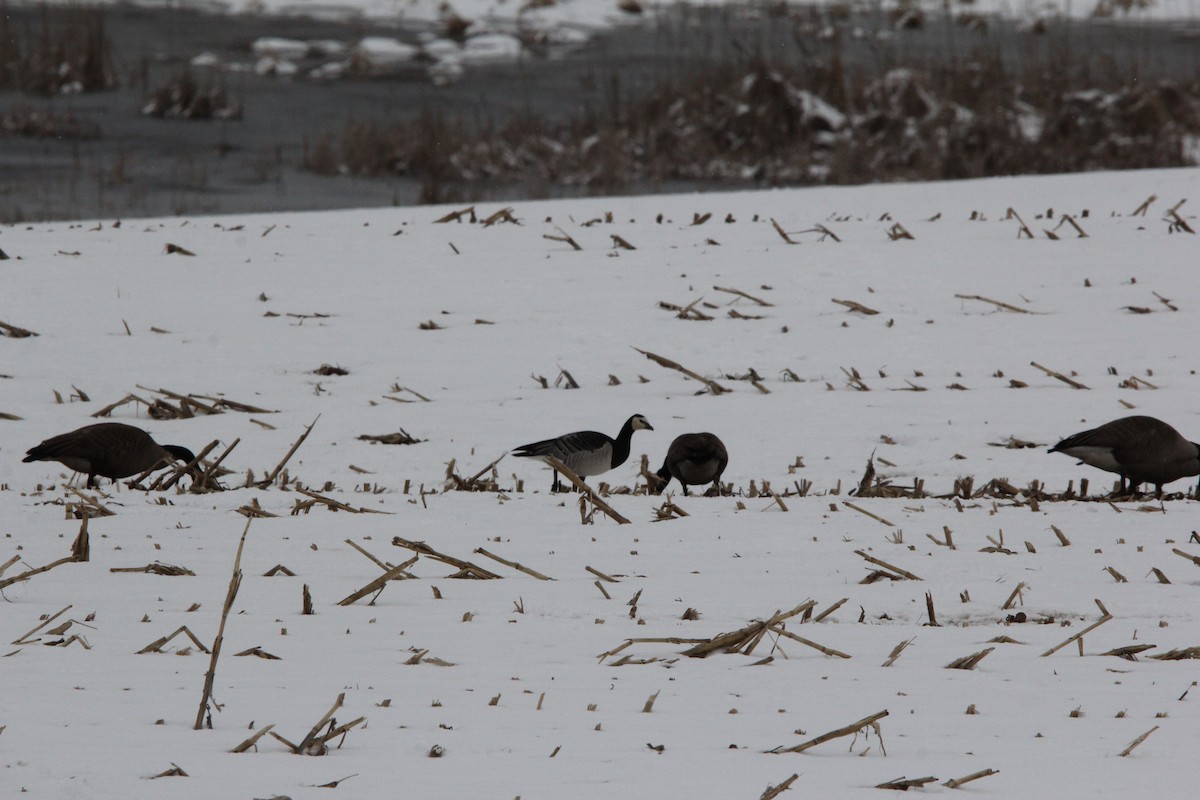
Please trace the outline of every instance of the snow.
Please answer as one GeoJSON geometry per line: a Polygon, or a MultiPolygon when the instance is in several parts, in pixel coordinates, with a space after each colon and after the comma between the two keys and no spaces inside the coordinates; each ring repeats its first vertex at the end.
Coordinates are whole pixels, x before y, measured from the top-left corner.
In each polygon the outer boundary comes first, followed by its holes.
{"type": "Polygon", "coordinates": [[[948,796],[947,780],[994,768],[963,791],[989,796],[1183,797],[1194,780],[1195,666],[1146,657],[1198,645],[1200,571],[1173,550],[1197,557],[1194,499],[1099,502],[944,498],[962,475],[1059,492],[1087,477],[1096,497],[1116,478],[1044,451],[1061,437],[1128,413],[1152,414],[1196,437],[1196,321],[1200,300],[1196,237],[1170,225],[1169,209],[1200,191],[1200,171],[1191,169],[926,184],[514,203],[515,223],[482,224],[499,206],[439,224],[452,207],[16,225],[0,228],[0,320],[40,335],[0,339],[0,411],[22,418],[0,422],[0,564],[20,555],[0,580],[65,557],[81,523],[63,514],[80,490],[116,513],[90,520],[91,561],[64,564],[3,589],[0,757],[6,790],[36,797],[324,797],[335,780],[341,797],[573,797],[754,797],[798,773],[787,796],[879,797],[874,785],[900,777],[937,777],[921,793],[948,796]],[[146,492],[107,483],[89,492],[57,463],[20,463],[24,450],[131,393],[150,400],[162,389],[244,402],[266,410],[157,421],[124,404],[110,416],[197,451],[212,440],[231,445],[224,493],[146,492]],[[614,432],[635,411],[655,426],[634,436],[631,460],[590,484],[637,488],[642,453],[655,469],[676,434],[709,429],[727,443],[734,497],[608,495],[625,526],[598,513],[582,526],[576,495],[551,495],[545,467],[508,456],[497,464],[498,493],[447,491],[447,465],[466,478],[518,445],[580,428],[614,432]],[[707,639],[812,600],[817,613],[847,601],[820,622],[787,621],[785,630],[850,656],[847,660],[770,633],[748,654],[680,655],[689,645],[643,641],[603,658],[631,638],[707,639]],[[251,520],[216,676],[211,730],[193,731],[209,659],[181,636],[156,655],[136,653],[182,626],[212,647],[246,519],[235,510],[254,502],[276,517],[251,520]],[[450,579],[455,568],[424,556],[373,600],[337,603],[383,573],[346,540],[395,565],[409,558],[397,535],[492,570],[501,580],[450,579]],[[324,758],[297,756],[268,734],[247,754],[228,752],[264,725],[295,744],[344,692],[338,725],[364,717],[324,758]],[[852,498],[871,454],[880,473],[900,487],[922,478],[928,498],[852,498]],[[310,423],[313,431],[289,463],[287,487],[243,488],[246,469],[263,478],[310,423]],[[773,753],[886,710],[878,729],[795,753],[773,753]],[[732,390],[718,396],[633,349],[658,353],[732,390]],[[297,484],[366,513],[301,510],[297,484]],[[859,551],[923,579],[861,583],[874,568],[859,551]],[[194,577],[110,571],[157,562],[189,568],[194,577]],[[399,447],[358,439],[401,429],[424,441],[399,447]],[[682,320],[659,305],[696,302],[711,321],[682,320]],[[480,548],[556,579],[545,582],[475,552],[480,548]],[[1136,643],[1154,645],[1135,662],[1101,654],[1136,643]],[[1113,617],[1075,644],[1041,655],[1102,619],[1099,600],[1113,617]],[[993,647],[972,671],[945,665],[993,647]],[[1033,361],[1090,387],[1076,390],[1031,365],[1033,361]],[[655,521],[668,498],[689,516],[655,521]],[[1012,436],[1040,444],[1031,450],[994,447],[1012,436]],[[309,587],[316,614],[300,615],[302,587],[309,587]],[[768,394],[735,377],[755,369],[768,394]],[[312,374],[323,363],[346,368],[344,377],[312,374]],[[856,301],[881,313],[859,314],[832,300],[856,301]],[[21,637],[64,607],[67,611],[27,640],[21,637]],[[942,626],[927,626],[926,593],[942,626]],[[177,764],[189,777],[152,778],[177,764]],[[582,388],[557,389],[565,369],[582,388]],[[236,655],[257,646],[279,660],[236,655]],[[1158,726],[1127,758],[1119,753],[1158,726]],[[277,564],[296,574],[264,577],[277,564]]]}

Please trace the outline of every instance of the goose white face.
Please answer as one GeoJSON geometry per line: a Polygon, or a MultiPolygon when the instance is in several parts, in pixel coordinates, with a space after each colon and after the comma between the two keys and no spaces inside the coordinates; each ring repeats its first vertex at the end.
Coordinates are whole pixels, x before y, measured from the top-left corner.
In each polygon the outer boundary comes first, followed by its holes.
{"type": "Polygon", "coordinates": [[[634,416],[632,419],[632,430],[654,430],[645,417],[639,414],[634,416]]]}

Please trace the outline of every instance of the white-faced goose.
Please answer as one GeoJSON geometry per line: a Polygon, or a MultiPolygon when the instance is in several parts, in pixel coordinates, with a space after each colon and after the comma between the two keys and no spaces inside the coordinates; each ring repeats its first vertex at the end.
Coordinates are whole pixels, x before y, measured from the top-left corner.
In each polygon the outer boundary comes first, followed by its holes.
{"type": "Polygon", "coordinates": [[[1168,424],[1150,416],[1129,416],[1112,421],[1098,427],[1075,434],[1057,443],[1049,452],[1060,452],[1079,459],[1081,463],[1119,474],[1121,478],[1120,492],[1125,494],[1127,479],[1129,492],[1135,492],[1139,483],[1147,482],[1155,485],[1157,494],[1161,497],[1163,485],[1182,477],[1200,475],[1200,445],[1189,441],[1168,424]]]}
{"type": "Polygon", "coordinates": [[[711,432],[681,434],[670,445],[662,467],[657,471],[658,485],[649,487],[656,494],[661,494],[673,477],[682,484],[684,495],[688,496],[688,486],[714,483],[709,493],[718,494],[720,490],[720,478],[728,462],[727,450],[721,440],[711,432]]]}
{"type": "MultiPolygon", "coordinates": [[[[513,452],[514,456],[544,460],[548,456],[556,457],[581,478],[601,474],[621,465],[628,459],[633,432],[637,430],[654,430],[644,416],[636,413],[627,420],[615,439],[597,431],[581,431],[569,433],[558,437],[521,446],[513,452]]],[[[561,486],[558,473],[555,470],[551,492],[558,491],[561,486]]]]}
{"type": "Polygon", "coordinates": [[[97,475],[115,480],[135,475],[150,469],[170,464],[177,460],[190,463],[196,456],[186,448],[174,445],[159,445],[142,429],[122,423],[107,422],[87,426],[48,439],[27,451],[24,462],[45,461],[57,461],[77,472],[88,474],[87,487],[92,489],[97,475]]]}

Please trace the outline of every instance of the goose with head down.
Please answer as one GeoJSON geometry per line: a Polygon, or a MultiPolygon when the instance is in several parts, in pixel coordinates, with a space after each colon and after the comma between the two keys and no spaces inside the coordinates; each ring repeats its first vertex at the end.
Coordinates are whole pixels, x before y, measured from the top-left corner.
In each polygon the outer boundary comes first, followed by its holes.
{"type": "Polygon", "coordinates": [[[1200,446],[1186,439],[1169,424],[1148,416],[1128,416],[1065,438],[1052,447],[1049,452],[1060,452],[1079,459],[1081,463],[1121,475],[1120,492],[1127,492],[1135,492],[1139,483],[1146,482],[1155,484],[1157,496],[1161,496],[1163,485],[1179,478],[1200,475],[1200,446]]]}
{"type": "Polygon", "coordinates": [[[654,494],[661,494],[673,478],[677,479],[683,487],[684,496],[688,495],[688,486],[713,483],[710,493],[719,493],[721,476],[728,463],[728,453],[722,441],[711,432],[681,434],[671,443],[662,466],[656,473],[657,485],[649,487],[654,494]]]}
{"type": "Polygon", "coordinates": [[[57,461],[77,472],[87,474],[87,488],[94,488],[96,475],[116,480],[127,477],[180,460],[186,463],[195,459],[194,454],[186,448],[175,445],[159,445],[145,430],[123,423],[107,422],[90,425],[49,438],[28,450],[22,462],[57,461]]]}

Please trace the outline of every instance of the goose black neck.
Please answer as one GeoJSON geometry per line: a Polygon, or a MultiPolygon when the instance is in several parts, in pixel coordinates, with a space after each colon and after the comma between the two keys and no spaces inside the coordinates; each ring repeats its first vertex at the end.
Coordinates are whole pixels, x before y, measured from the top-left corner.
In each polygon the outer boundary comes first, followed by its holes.
{"type": "Polygon", "coordinates": [[[195,460],[195,455],[189,450],[181,446],[173,445],[163,445],[163,449],[185,464],[195,460]]]}
{"type": "Polygon", "coordinates": [[[631,438],[634,432],[632,418],[626,421],[613,444],[612,455],[612,467],[615,468],[623,464],[629,457],[631,446],[631,438]]]}

